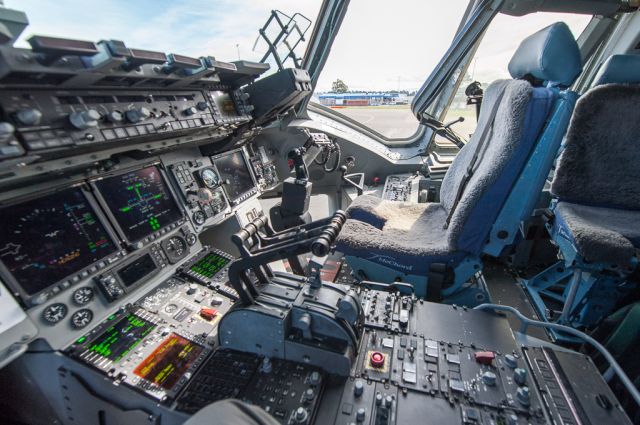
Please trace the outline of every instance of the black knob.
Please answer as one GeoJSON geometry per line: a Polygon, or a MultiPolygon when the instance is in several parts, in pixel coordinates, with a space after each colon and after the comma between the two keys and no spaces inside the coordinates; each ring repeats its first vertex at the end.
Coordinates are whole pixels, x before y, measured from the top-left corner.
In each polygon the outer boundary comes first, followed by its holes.
{"type": "Polygon", "coordinates": [[[69,115],[69,120],[72,125],[76,128],[82,130],[87,129],[93,127],[97,127],[98,121],[101,117],[100,113],[94,109],[90,109],[85,111],[73,112],[69,115]]]}
{"type": "Polygon", "coordinates": [[[205,101],[201,101],[196,104],[196,108],[201,111],[203,111],[207,110],[208,106],[208,105],[205,101]]]}
{"type": "Polygon", "coordinates": [[[112,123],[121,123],[124,119],[124,117],[122,113],[118,111],[110,111],[105,116],[108,121],[112,123]]]}
{"type": "Polygon", "coordinates": [[[35,108],[27,108],[19,110],[15,113],[15,117],[19,124],[27,126],[34,126],[39,124],[42,117],[42,112],[35,108]]]}
{"type": "Polygon", "coordinates": [[[142,121],[150,117],[152,113],[148,109],[144,107],[133,109],[126,111],[125,115],[128,121],[132,123],[137,123],[142,121]]]}
{"type": "Polygon", "coordinates": [[[183,111],[184,115],[190,116],[195,114],[199,111],[196,109],[197,108],[192,106],[192,107],[187,108],[183,111]]]}

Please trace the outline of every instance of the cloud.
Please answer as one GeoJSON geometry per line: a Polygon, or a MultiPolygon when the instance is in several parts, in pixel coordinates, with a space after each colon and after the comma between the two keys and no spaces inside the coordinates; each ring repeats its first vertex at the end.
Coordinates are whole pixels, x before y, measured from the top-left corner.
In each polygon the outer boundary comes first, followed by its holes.
{"type": "Polygon", "coordinates": [[[211,55],[221,60],[237,60],[239,49],[243,59],[252,60],[260,59],[263,52],[251,52],[252,48],[258,34],[258,30],[266,21],[272,9],[277,9],[289,14],[301,11],[314,21],[320,6],[321,1],[270,0],[267,4],[253,0],[95,0],[91,2],[84,0],[59,0],[53,1],[31,0],[7,0],[5,6],[26,12],[31,23],[17,45],[28,46],[25,39],[33,33],[95,41],[102,39],[119,39],[131,47],[195,56],[211,55]]]}
{"type": "MultiPolygon", "coordinates": [[[[31,23],[18,43],[27,47],[26,38],[33,33],[86,40],[119,39],[131,47],[195,56],[211,55],[224,62],[238,59],[259,60],[266,49],[264,45],[252,52],[259,31],[274,8],[288,14],[299,12],[315,21],[322,0],[271,0],[264,2],[252,0],[5,0],[6,7],[26,11],[31,23]]],[[[469,0],[352,0],[318,85],[318,90],[328,90],[335,78],[342,78],[353,90],[368,90],[417,89],[432,71],[448,48],[469,0]]],[[[507,76],[506,65],[517,45],[524,37],[557,20],[565,20],[577,35],[588,21],[587,16],[539,13],[520,18],[499,15],[492,24],[477,54],[474,77],[484,82],[507,76]]],[[[298,52],[305,52],[303,44],[298,52]]]]}

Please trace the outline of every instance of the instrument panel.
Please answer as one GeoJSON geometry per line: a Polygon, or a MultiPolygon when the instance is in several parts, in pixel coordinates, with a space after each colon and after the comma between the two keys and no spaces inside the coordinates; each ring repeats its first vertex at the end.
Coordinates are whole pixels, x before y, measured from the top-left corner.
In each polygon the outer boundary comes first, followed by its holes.
{"type": "Polygon", "coordinates": [[[152,162],[135,162],[98,177],[82,178],[69,185],[60,185],[6,201],[0,209],[0,217],[5,225],[1,228],[0,276],[40,328],[40,335],[55,347],[61,347],[74,337],[75,333],[108,316],[126,299],[180,271],[193,282],[217,287],[227,300],[238,296],[226,283],[226,267],[232,257],[218,250],[217,260],[212,261],[213,247],[203,254],[199,234],[234,216],[235,210],[253,196],[262,192],[255,178],[256,168],[270,165],[251,161],[247,149],[241,148],[215,157],[189,155],[190,160],[180,160],[180,155],[165,155],[152,162]],[[208,279],[184,267],[185,261],[193,265],[193,270],[209,271],[208,279]],[[218,171],[219,163],[224,167],[224,172],[218,171]],[[197,259],[203,263],[196,268],[197,259]]]}

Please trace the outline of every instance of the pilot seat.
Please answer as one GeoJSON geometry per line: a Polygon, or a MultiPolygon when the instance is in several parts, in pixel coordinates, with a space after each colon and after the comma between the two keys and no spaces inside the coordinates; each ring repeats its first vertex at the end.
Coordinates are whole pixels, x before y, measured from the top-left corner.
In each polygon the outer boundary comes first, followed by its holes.
{"type": "MultiPolygon", "coordinates": [[[[634,288],[628,278],[638,265],[637,251],[640,245],[640,146],[637,140],[640,129],[640,55],[614,55],[603,64],[591,89],[584,94],[577,103],[551,186],[551,192],[554,198],[550,209],[552,213],[547,225],[551,238],[559,248],[561,260],[525,283],[540,316],[546,320],[578,327],[592,327],[615,310],[634,288]]],[[[572,338],[554,331],[554,338],[567,341],[572,338]]]]}
{"type": "Polygon", "coordinates": [[[488,301],[488,295],[482,274],[481,254],[498,255],[516,239],[521,220],[530,215],[537,201],[566,129],[577,95],[567,89],[582,71],[580,51],[574,38],[566,24],[559,22],[543,29],[523,40],[509,63],[509,71],[513,79],[494,81],[486,90],[476,130],[471,139],[461,150],[444,177],[440,192],[440,202],[415,204],[389,201],[366,195],[356,198],[347,211],[348,219],[337,240],[337,249],[344,254],[355,275],[362,280],[386,282],[400,281],[412,284],[416,295],[427,299],[471,306],[488,301]]]}

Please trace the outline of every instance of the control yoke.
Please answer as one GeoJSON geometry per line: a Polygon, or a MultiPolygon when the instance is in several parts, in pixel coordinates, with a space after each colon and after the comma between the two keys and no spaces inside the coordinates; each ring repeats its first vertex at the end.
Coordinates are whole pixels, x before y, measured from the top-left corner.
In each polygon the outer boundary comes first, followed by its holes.
{"type": "MultiPolygon", "coordinates": [[[[266,284],[276,275],[267,264],[277,260],[297,261],[297,256],[306,253],[310,252],[319,257],[327,256],[346,219],[345,213],[339,210],[333,216],[279,232],[275,232],[268,223],[267,217],[263,216],[258,217],[232,236],[232,241],[238,248],[242,256],[230,266],[229,273],[230,283],[240,296],[241,302],[246,305],[255,303],[255,299],[258,295],[258,291],[249,275],[251,270],[259,283],[266,284]]],[[[310,283],[312,287],[319,287],[321,284],[319,278],[310,283]]]]}

